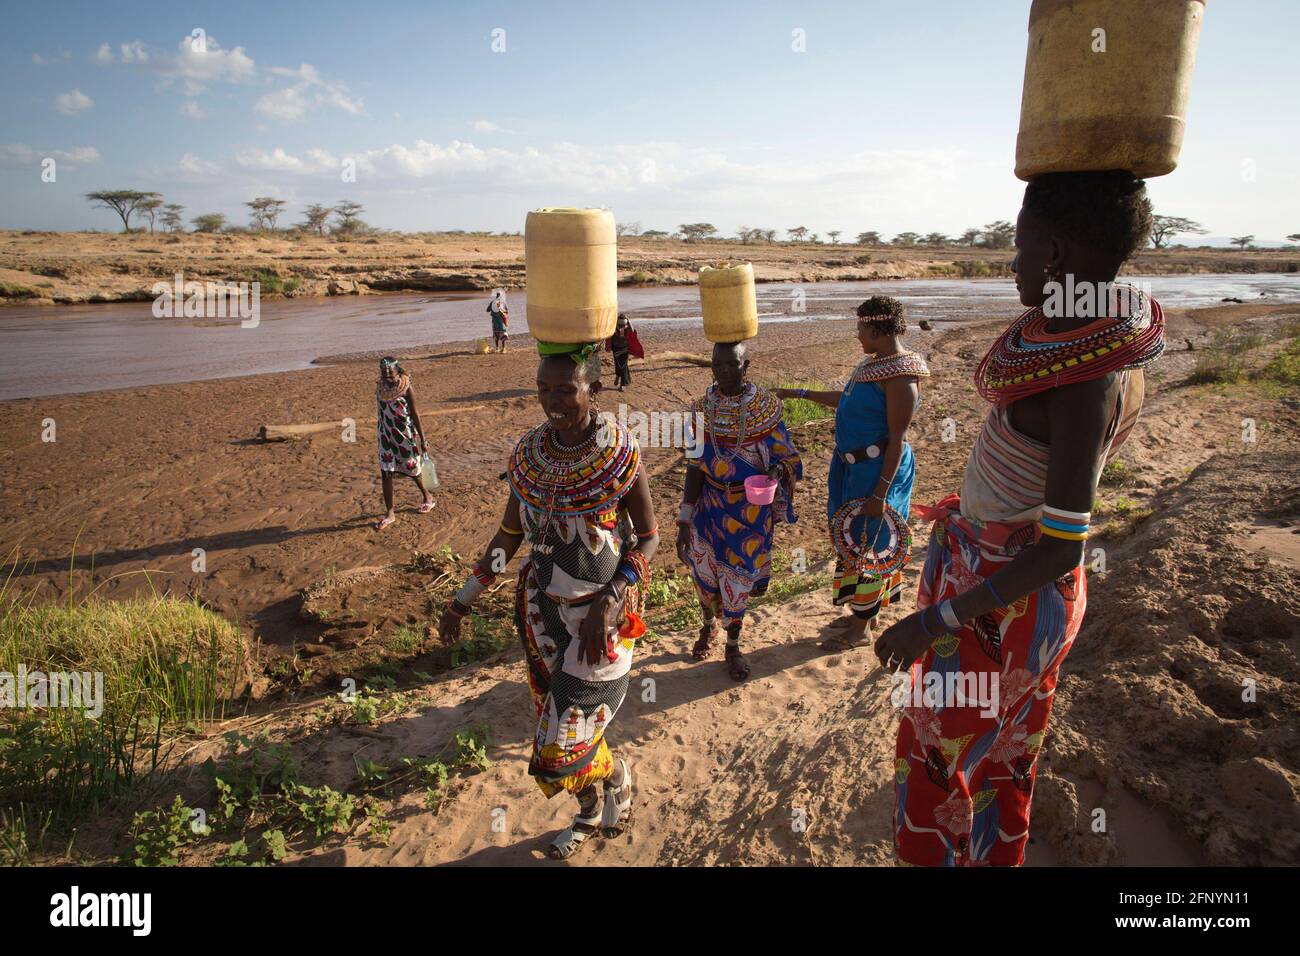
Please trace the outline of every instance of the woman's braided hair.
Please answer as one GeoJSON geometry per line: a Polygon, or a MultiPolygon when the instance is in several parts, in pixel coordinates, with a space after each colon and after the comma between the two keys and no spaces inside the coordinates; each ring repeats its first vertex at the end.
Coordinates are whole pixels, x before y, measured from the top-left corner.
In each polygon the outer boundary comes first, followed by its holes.
{"type": "Polygon", "coordinates": [[[880,334],[902,335],[907,329],[907,323],[903,313],[903,306],[897,299],[887,296],[872,296],[859,305],[856,312],[859,319],[867,322],[880,334]]]}

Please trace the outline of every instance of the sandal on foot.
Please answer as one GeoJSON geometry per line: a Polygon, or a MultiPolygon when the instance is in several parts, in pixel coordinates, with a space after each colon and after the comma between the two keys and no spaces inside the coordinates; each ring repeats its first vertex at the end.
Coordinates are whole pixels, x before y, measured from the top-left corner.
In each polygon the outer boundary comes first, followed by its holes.
{"type": "Polygon", "coordinates": [[[629,831],[632,816],[631,807],[633,791],[632,777],[629,765],[624,759],[619,758],[619,763],[622,768],[623,780],[622,786],[614,787],[607,781],[605,785],[605,798],[603,803],[601,828],[603,837],[613,839],[629,831]]]}
{"type": "Polygon", "coordinates": [[[564,860],[574,855],[583,844],[598,832],[602,817],[601,807],[593,807],[591,816],[583,816],[581,812],[575,816],[571,827],[559,833],[547,848],[547,856],[553,860],[564,860]]]}
{"type": "Polygon", "coordinates": [[[700,629],[698,638],[691,651],[691,656],[698,661],[703,661],[708,659],[713,639],[716,635],[716,629],[706,624],[700,629]]]}
{"type": "Polygon", "coordinates": [[[417,508],[417,512],[421,514],[426,514],[433,510],[435,506],[434,502],[431,500],[426,502],[422,502],[417,508]]]}
{"type": "Polygon", "coordinates": [[[735,645],[728,645],[726,649],[725,658],[729,669],[729,673],[733,680],[744,681],[750,674],[750,668],[740,651],[739,647],[735,645]]]}
{"type": "Polygon", "coordinates": [[[383,530],[397,521],[396,516],[389,515],[384,517],[381,521],[376,524],[376,530],[383,530]]]}
{"type": "Polygon", "coordinates": [[[820,648],[829,652],[845,652],[871,643],[871,633],[869,628],[861,638],[855,639],[851,638],[845,633],[833,633],[818,644],[820,648]]]}

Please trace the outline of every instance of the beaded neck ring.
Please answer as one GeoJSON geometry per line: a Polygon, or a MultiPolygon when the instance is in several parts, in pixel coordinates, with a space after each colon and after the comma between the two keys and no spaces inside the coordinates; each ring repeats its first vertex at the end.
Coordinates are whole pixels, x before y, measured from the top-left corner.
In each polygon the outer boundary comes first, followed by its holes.
{"type": "Polygon", "coordinates": [[[976,386],[982,398],[1003,407],[1023,398],[1055,387],[1095,379],[1116,370],[1144,368],[1160,357],[1165,347],[1163,311],[1157,302],[1137,289],[1125,286],[1129,296],[1124,316],[1106,317],[1066,333],[1048,332],[1049,318],[1037,307],[1027,310],[998,338],[983,359],[976,372],[976,386]]]}
{"type": "Polygon", "coordinates": [[[726,396],[719,394],[715,385],[710,386],[702,401],[707,436],[719,460],[730,462],[739,452],[739,446],[761,440],[774,431],[782,421],[783,403],[769,391],[747,381],[738,396],[726,396]]]}
{"type": "Polygon", "coordinates": [[[603,425],[593,418],[594,432],[578,446],[568,447],[559,443],[549,422],[534,427],[520,439],[511,455],[507,468],[507,475],[512,489],[524,505],[544,515],[548,524],[554,515],[587,516],[609,508],[611,499],[621,498],[635,480],[639,466],[639,449],[626,429],[610,416],[604,416],[603,425]],[[597,440],[603,429],[607,439],[597,440]]]}
{"type": "Polygon", "coordinates": [[[917,353],[906,351],[882,358],[870,356],[863,360],[855,369],[851,376],[851,381],[859,383],[882,381],[899,376],[928,377],[930,372],[924,359],[917,353]]]}

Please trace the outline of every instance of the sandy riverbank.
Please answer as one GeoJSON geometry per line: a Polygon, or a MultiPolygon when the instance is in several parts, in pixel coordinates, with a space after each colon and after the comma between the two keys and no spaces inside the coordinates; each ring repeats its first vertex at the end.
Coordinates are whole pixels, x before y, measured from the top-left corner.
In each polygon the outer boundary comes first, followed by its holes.
{"type": "MultiPolygon", "coordinates": [[[[407,291],[464,291],[522,287],[524,276],[523,239],[519,236],[440,234],[387,234],[353,239],[292,234],[153,234],[22,232],[0,230],[0,304],[54,304],[151,300],[153,283],[170,280],[178,271],[191,281],[240,281],[262,276],[264,291],[269,291],[268,273],[292,285],[291,295],[325,295],[407,291]]],[[[701,266],[731,259],[752,260],[759,282],[799,282],[912,278],[1008,276],[1012,251],[951,246],[939,248],[788,243],[690,242],[635,237],[619,239],[619,279],[622,284],[692,284],[701,266]]],[[[1138,255],[1128,267],[1132,273],[1146,275],[1300,271],[1300,254],[1293,250],[1151,250],[1138,255]]]]}
{"type": "MultiPolygon", "coordinates": [[[[530,351],[477,357],[459,345],[406,352],[444,484],[434,514],[417,516],[413,489],[399,488],[399,524],[379,535],[371,526],[381,507],[374,459],[371,363],[343,363],[318,370],[0,403],[0,550],[31,563],[17,577],[18,588],[52,600],[97,583],[108,597],[154,590],[196,594],[265,641],[269,673],[303,678],[304,690],[268,676],[259,727],[295,747],[315,781],[339,786],[352,778],[356,754],[381,762],[426,750],[466,722],[486,722],[494,732],[493,769],[467,779],[437,815],[421,810],[418,795],[395,796],[386,808],[397,822],[388,846],[356,836],[297,847],[290,861],[309,863],[528,862],[569,811],[532,790],[523,768],[529,708],[517,649],[422,681],[438,653],[414,552],[472,554],[497,523],[506,492],[497,477],[514,438],[537,420],[530,351]],[[407,704],[360,737],[320,718],[320,691],[379,652],[410,689],[407,704]],[[355,444],[327,432],[296,443],[263,444],[253,437],[262,422],[314,422],[349,417],[359,422],[355,444]],[[303,614],[302,589],[338,579],[347,620],[323,621],[303,614]],[[424,632],[423,645],[398,653],[384,644],[399,626],[424,632]],[[492,809],[508,807],[508,830],[492,830],[492,809]],[[39,440],[46,417],[57,421],[57,443],[39,440]],[[206,573],[191,571],[195,547],[206,553],[206,573]],[[370,568],[365,585],[345,583],[358,568],[370,568]]],[[[1300,436],[1295,397],[1252,388],[1188,387],[1185,380],[1216,328],[1252,326],[1267,334],[1300,307],[1243,305],[1170,315],[1171,350],[1151,372],[1144,416],[1120,457],[1128,469],[1101,492],[1115,526],[1104,539],[1109,569],[1090,584],[1090,613],[1064,674],[1036,800],[1036,863],[1300,863],[1300,748],[1294,730],[1300,717],[1300,590],[1295,530],[1300,521],[1300,436]],[[1102,835],[1089,828],[1094,807],[1108,807],[1113,825],[1102,835]],[[1258,681],[1258,703],[1240,701],[1245,678],[1258,681]],[[1242,442],[1244,418],[1256,422],[1255,442],[1242,442]]],[[[642,652],[636,676],[657,678],[657,703],[630,703],[614,731],[642,774],[643,800],[634,836],[585,851],[578,863],[884,863],[888,855],[894,713],[869,650],[826,656],[813,642],[834,611],[821,589],[756,611],[748,639],[755,677],[737,688],[719,662],[688,662],[689,633],[664,630],[642,652]],[[792,808],[807,809],[813,825],[798,836],[789,827],[792,808]]],[[[915,500],[929,503],[956,486],[985,409],[973,393],[971,371],[996,327],[985,324],[908,336],[934,367],[911,438],[919,463],[915,500]],[[958,425],[955,443],[941,440],[949,417],[958,425]]],[[[859,359],[847,321],[767,329],[754,351],[754,376],[766,380],[840,380],[859,359]]],[[[706,387],[708,370],[665,354],[704,352],[698,332],[650,330],[632,388],[603,398],[605,409],[674,410],[706,387]]],[[[797,526],[782,530],[779,548],[805,547],[817,563],[827,552],[821,525],[830,431],[825,421],[796,431],[809,465],[797,526]]],[[[667,518],[680,494],[680,455],[653,447],[645,453],[658,514],[667,518]]],[[[78,853],[107,853],[122,830],[106,822],[100,837],[87,833],[78,853]]],[[[886,621],[907,610],[924,551],[921,533],[903,608],[888,609],[886,621]]],[[[660,570],[678,570],[670,548],[663,549],[660,570]]],[[[196,760],[215,747],[197,740],[196,760]]]]}

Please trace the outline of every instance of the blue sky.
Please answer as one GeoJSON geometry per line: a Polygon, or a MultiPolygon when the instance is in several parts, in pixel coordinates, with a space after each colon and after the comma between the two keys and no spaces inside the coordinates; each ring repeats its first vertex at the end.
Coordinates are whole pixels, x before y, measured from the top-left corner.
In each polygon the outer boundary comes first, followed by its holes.
{"type": "MultiPolygon", "coordinates": [[[[0,41],[0,228],[115,228],[113,214],[91,208],[81,194],[97,188],[151,188],[186,206],[186,216],[215,211],[245,222],[244,201],[260,194],[288,199],[292,220],[306,203],[354,199],[366,205],[365,220],[384,228],[518,230],[528,209],[544,205],[608,205],[619,220],[672,231],[682,222],[709,221],[730,235],[741,225],[779,229],[950,233],[1015,215],[1022,186],[1012,174],[1029,0],[870,2],[449,3],[366,3],[64,3],[9,5],[0,41]],[[56,182],[41,182],[41,160],[57,161],[56,182]],[[193,52],[190,35],[200,28],[207,38],[207,52],[193,52]],[[356,163],[355,183],[340,178],[346,159],[356,163]],[[806,37],[805,52],[791,49],[795,29],[806,37]]],[[[1180,169],[1150,183],[1157,210],[1202,221],[1215,236],[1249,234],[1275,240],[1300,230],[1300,132],[1294,68],[1300,4],[1286,0],[1221,0],[1208,4],[1180,169]]]]}

